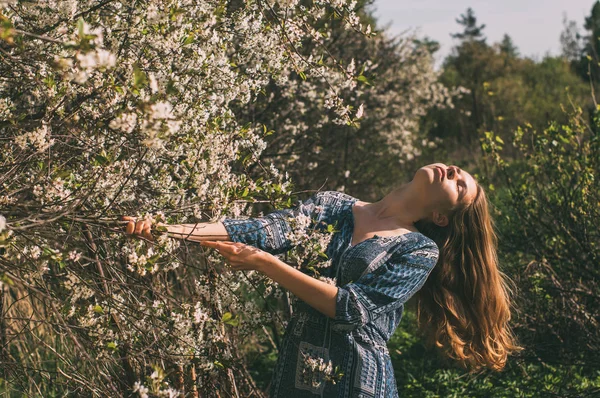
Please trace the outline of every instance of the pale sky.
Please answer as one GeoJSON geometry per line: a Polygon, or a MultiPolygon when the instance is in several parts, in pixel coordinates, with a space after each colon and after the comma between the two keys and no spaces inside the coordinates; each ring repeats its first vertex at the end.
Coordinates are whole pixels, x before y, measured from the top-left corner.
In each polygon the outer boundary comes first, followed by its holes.
{"type": "Polygon", "coordinates": [[[394,34],[398,34],[408,29],[417,29],[420,36],[427,36],[439,42],[441,47],[436,56],[436,64],[440,64],[443,59],[451,50],[456,41],[450,37],[450,33],[462,31],[461,26],[455,21],[469,7],[473,8],[479,25],[486,24],[484,31],[488,44],[500,41],[505,33],[510,34],[521,55],[540,60],[545,54],[560,55],[560,34],[563,29],[563,14],[566,13],[568,19],[576,21],[582,34],[585,15],[589,15],[595,0],[375,0],[373,7],[380,27],[389,24],[389,31],[394,34]]]}

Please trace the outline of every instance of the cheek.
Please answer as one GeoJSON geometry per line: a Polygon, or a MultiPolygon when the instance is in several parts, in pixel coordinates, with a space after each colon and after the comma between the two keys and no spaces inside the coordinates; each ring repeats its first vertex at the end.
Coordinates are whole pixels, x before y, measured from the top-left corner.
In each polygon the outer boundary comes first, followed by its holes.
{"type": "Polygon", "coordinates": [[[442,208],[447,209],[453,208],[457,203],[458,199],[458,195],[454,188],[451,184],[445,184],[439,195],[439,204],[442,208]]]}

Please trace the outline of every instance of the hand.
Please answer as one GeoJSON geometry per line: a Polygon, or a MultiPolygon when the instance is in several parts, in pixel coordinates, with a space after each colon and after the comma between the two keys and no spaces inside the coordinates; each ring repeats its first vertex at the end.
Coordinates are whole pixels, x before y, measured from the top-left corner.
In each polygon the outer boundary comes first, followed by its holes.
{"type": "Polygon", "coordinates": [[[142,219],[136,221],[135,218],[127,216],[122,216],[121,220],[125,221],[129,221],[124,229],[127,234],[138,236],[153,241],[153,237],[151,231],[152,226],[150,221],[142,219]]]}
{"type": "Polygon", "coordinates": [[[262,272],[265,266],[268,266],[269,262],[276,258],[274,256],[257,248],[237,242],[221,241],[202,241],[200,245],[216,249],[225,259],[228,264],[235,270],[256,270],[262,272]]]}

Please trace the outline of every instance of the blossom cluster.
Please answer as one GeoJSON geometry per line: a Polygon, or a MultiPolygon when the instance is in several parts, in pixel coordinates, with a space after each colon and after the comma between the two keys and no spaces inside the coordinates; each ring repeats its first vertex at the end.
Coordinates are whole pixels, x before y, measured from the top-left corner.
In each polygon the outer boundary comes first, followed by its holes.
{"type": "Polygon", "coordinates": [[[325,359],[319,356],[312,356],[303,352],[302,373],[302,377],[314,388],[320,388],[323,383],[329,382],[335,385],[343,375],[338,368],[334,368],[331,360],[326,361],[325,359]]]}
{"type": "Polygon", "coordinates": [[[331,266],[331,262],[326,253],[327,249],[335,231],[334,225],[327,225],[322,222],[318,225],[314,216],[323,209],[319,206],[315,206],[314,213],[311,212],[312,216],[305,215],[302,209],[305,205],[300,203],[300,207],[296,212],[293,217],[290,217],[288,223],[292,229],[286,235],[286,239],[288,239],[293,247],[287,254],[287,261],[291,264],[314,277],[332,285],[336,284],[334,279],[326,277],[322,275],[323,270],[331,266]]]}

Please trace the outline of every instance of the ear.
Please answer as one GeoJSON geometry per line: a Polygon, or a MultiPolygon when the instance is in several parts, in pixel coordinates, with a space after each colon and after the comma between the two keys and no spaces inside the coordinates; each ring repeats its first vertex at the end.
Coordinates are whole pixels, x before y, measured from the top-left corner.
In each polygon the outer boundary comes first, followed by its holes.
{"type": "Polygon", "coordinates": [[[432,221],[437,225],[441,227],[444,227],[448,225],[449,221],[447,216],[441,213],[434,211],[432,215],[432,221]]]}

